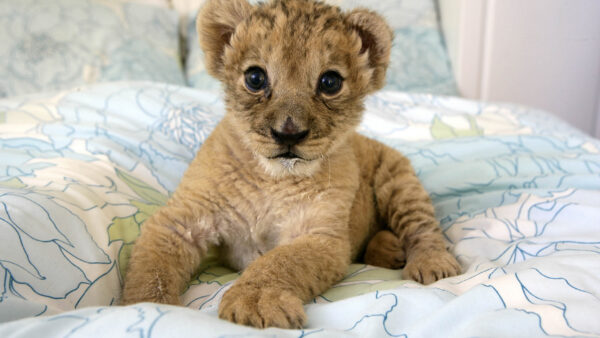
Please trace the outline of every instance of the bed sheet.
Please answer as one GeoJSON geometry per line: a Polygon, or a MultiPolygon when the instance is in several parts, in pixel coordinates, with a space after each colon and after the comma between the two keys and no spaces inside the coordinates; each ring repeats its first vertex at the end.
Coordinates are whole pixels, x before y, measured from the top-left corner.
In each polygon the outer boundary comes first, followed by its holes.
{"type": "Polygon", "coordinates": [[[395,147],[409,157],[433,201],[448,243],[462,266],[463,274],[426,286],[402,279],[402,272],[357,264],[351,266],[344,280],[305,306],[309,318],[305,330],[256,330],[217,319],[217,306],[221,296],[238,275],[208,259],[181,299],[186,307],[145,304],[123,307],[116,306],[129,252],[145,219],[167,200],[198,148],[223,115],[223,102],[213,93],[168,84],[144,82],[119,82],[93,85],[67,91],[0,100],[0,281],[0,336],[197,336],[269,335],[286,337],[323,336],[573,336],[600,335],[600,166],[600,143],[545,113],[518,106],[490,104],[449,97],[383,92],[367,98],[367,111],[358,131],[395,147]]]}

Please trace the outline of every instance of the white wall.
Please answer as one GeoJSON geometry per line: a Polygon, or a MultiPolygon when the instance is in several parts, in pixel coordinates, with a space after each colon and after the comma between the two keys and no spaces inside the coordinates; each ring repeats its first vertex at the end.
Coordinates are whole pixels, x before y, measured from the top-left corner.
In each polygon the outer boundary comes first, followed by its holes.
{"type": "Polygon", "coordinates": [[[557,115],[590,134],[600,136],[600,0],[439,0],[443,24],[451,59],[461,94],[466,97],[486,100],[515,102],[541,108],[557,115]]]}
{"type": "Polygon", "coordinates": [[[598,104],[596,116],[596,122],[595,133],[595,137],[600,138],[600,96],[597,98],[598,104]]]}
{"type": "Polygon", "coordinates": [[[486,1],[482,0],[439,0],[440,10],[442,18],[442,27],[444,32],[446,43],[459,90],[462,96],[469,98],[479,99],[481,96],[481,69],[483,61],[483,39],[485,27],[485,17],[486,1]]]}

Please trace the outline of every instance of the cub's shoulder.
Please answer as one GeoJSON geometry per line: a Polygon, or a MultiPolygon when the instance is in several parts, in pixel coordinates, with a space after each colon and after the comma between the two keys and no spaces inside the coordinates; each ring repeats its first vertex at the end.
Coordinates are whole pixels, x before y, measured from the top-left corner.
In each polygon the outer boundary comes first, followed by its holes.
{"type": "Polygon", "coordinates": [[[394,168],[403,167],[409,167],[412,171],[412,167],[409,160],[398,151],[378,141],[359,134],[355,132],[351,138],[354,151],[362,176],[369,176],[373,175],[382,168],[389,172],[390,167],[394,168]]]}
{"type": "Polygon", "coordinates": [[[389,148],[383,144],[373,139],[367,137],[356,132],[351,136],[352,144],[353,148],[358,160],[367,160],[373,157],[378,157],[383,148],[389,148]]]}
{"type": "Polygon", "coordinates": [[[381,160],[381,154],[384,144],[355,132],[351,137],[353,150],[360,169],[362,174],[373,172],[381,160]]]}

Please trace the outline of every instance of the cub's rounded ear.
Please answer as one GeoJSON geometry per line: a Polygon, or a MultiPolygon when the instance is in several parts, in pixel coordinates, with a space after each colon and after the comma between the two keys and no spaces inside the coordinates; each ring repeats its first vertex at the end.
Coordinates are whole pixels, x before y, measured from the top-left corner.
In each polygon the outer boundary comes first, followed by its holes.
{"type": "Polygon", "coordinates": [[[211,75],[219,79],[223,79],[223,56],[226,45],[230,44],[230,40],[238,24],[250,16],[253,7],[245,0],[207,0],[200,10],[196,20],[196,28],[198,33],[200,45],[204,52],[206,69],[211,75]]]}
{"type": "Polygon", "coordinates": [[[390,54],[393,37],[392,31],[383,17],[375,12],[362,8],[358,8],[348,13],[347,20],[351,28],[357,32],[362,42],[360,53],[368,53],[369,66],[373,69],[373,73],[371,81],[371,89],[376,90],[382,88],[385,83],[385,75],[390,59],[390,54]]]}

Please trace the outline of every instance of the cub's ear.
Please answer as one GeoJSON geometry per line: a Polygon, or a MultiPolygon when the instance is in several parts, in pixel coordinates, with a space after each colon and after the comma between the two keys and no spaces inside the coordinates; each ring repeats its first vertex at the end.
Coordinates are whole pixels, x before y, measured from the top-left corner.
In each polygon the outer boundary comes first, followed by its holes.
{"type": "Polygon", "coordinates": [[[208,0],[199,11],[196,22],[196,28],[198,33],[200,45],[204,52],[206,69],[211,75],[219,79],[223,79],[223,56],[226,45],[230,44],[230,40],[235,31],[236,27],[251,14],[252,6],[245,0],[208,0]]]}
{"type": "Polygon", "coordinates": [[[383,17],[376,13],[363,8],[359,8],[348,13],[347,20],[351,28],[357,32],[362,42],[360,53],[368,53],[369,66],[373,69],[373,73],[371,81],[371,90],[376,90],[382,88],[385,83],[385,75],[390,59],[390,53],[393,37],[392,31],[383,17]]]}

